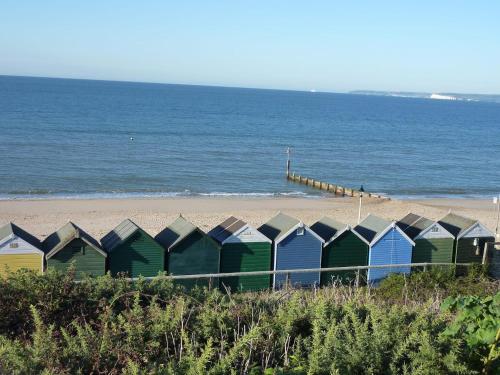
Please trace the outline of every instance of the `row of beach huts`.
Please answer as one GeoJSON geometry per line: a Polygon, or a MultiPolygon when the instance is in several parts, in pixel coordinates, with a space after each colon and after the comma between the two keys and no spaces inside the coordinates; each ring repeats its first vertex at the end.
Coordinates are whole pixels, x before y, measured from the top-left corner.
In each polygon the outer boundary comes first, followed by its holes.
{"type": "MultiPolygon", "coordinates": [[[[76,277],[104,275],[108,271],[113,275],[125,273],[130,277],[153,277],[164,271],[171,275],[185,275],[282,270],[420,263],[482,263],[485,243],[495,240],[493,233],[478,221],[450,213],[437,222],[412,213],[397,221],[389,221],[370,214],[354,228],[326,216],[309,227],[298,219],[279,213],[257,229],[232,216],[206,233],[181,216],[158,234],[154,238],[129,219],[125,220],[99,241],[70,221],[42,242],[13,223],[0,227],[0,276],[24,268],[44,272],[48,267],[64,271],[71,266],[75,268],[76,277]]],[[[219,278],[216,283],[232,290],[262,290],[270,287],[279,288],[286,282],[299,286],[325,285],[335,280],[351,280],[360,275],[355,271],[338,271],[244,276],[219,278]]],[[[362,272],[363,279],[370,283],[379,281],[392,272],[407,273],[411,271],[409,266],[388,268],[374,268],[362,272]]],[[[195,285],[207,285],[208,279],[191,279],[178,281],[187,287],[195,285]]]]}

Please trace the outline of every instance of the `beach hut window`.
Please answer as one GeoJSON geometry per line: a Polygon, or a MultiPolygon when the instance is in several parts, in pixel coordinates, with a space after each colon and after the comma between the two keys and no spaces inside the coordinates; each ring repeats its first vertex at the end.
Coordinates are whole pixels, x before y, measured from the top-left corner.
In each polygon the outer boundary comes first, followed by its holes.
{"type": "Polygon", "coordinates": [[[434,226],[431,231],[435,233],[438,232],[439,232],[439,228],[436,226],[434,226]]]}
{"type": "Polygon", "coordinates": [[[299,227],[297,230],[296,234],[299,236],[305,235],[304,234],[304,227],[299,227]]]}
{"type": "Polygon", "coordinates": [[[18,243],[14,242],[12,243],[10,243],[9,247],[12,248],[18,248],[18,243]]]}

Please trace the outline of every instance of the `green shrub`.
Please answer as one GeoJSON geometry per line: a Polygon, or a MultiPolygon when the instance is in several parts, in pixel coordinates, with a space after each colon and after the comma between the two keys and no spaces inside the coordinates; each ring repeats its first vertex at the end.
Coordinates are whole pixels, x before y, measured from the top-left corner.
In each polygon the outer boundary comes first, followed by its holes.
{"type": "MultiPolygon", "coordinates": [[[[477,351],[470,348],[468,336],[462,328],[450,332],[455,317],[460,317],[460,302],[442,312],[438,308],[444,297],[462,290],[482,290],[481,296],[499,285],[479,275],[455,279],[452,273],[436,273],[392,276],[378,288],[341,286],[310,290],[224,294],[217,290],[197,289],[188,292],[178,289],[166,279],[129,283],[126,279],[106,276],[74,283],[71,275],[54,272],[41,276],[28,272],[19,272],[0,282],[0,373],[25,374],[37,373],[54,374],[313,374],[471,374],[481,372],[485,365],[477,351]]],[[[492,309],[497,300],[480,299],[482,308],[492,309]]]]}

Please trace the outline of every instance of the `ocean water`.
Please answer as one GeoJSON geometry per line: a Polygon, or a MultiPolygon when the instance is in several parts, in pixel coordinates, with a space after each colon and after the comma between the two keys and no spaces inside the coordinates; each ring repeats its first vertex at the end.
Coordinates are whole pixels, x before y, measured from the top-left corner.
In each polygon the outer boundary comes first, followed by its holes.
{"type": "Polygon", "coordinates": [[[45,198],[211,195],[269,196],[273,195],[316,196],[321,193],[285,180],[286,147],[292,147],[292,170],[301,174],[350,187],[364,186],[365,190],[400,197],[485,197],[500,191],[500,103],[468,102],[340,94],[156,84],[0,76],[0,199],[45,198]]]}

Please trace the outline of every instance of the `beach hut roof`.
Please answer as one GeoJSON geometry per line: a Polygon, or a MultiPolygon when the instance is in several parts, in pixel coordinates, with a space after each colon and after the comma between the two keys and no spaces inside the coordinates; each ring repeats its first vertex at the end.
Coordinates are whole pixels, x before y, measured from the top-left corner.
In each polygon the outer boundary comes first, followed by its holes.
{"type": "Polygon", "coordinates": [[[439,221],[439,223],[455,236],[459,236],[463,232],[475,224],[476,220],[464,217],[450,212],[449,214],[448,214],[439,221]]]}
{"type": "Polygon", "coordinates": [[[294,218],[280,212],[272,218],[267,222],[261,226],[258,230],[268,238],[273,241],[277,244],[291,233],[296,229],[300,227],[303,227],[310,233],[320,241],[324,244],[324,240],[317,234],[309,228],[304,225],[300,220],[294,218]]]}
{"type": "Polygon", "coordinates": [[[369,244],[368,241],[348,225],[340,222],[330,217],[325,216],[319,220],[311,226],[311,230],[320,236],[325,242],[325,246],[329,244],[345,232],[349,230],[351,231],[359,238],[364,242],[369,244]]]}
{"type": "Polygon", "coordinates": [[[102,238],[101,242],[104,248],[109,252],[116,248],[128,239],[141,228],[129,219],[126,219],[123,221],[111,231],[102,238]]]}
{"type": "Polygon", "coordinates": [[[227,239],[231,236],[236,234],[240,232],[240,231],[248,226],[246,222],[231,216],[220,224],[207,233],[213,239],[220,244],[221,244],[227,239]]]}
{"type": "Polygon", "coordinates": [[[0,228],[0,241],[6,238],[14,235],[20,238],[28,243],[38,249],[42,249],[42,244],[37,238],[11,222],[10,222],[0,228]]]}
{"type": "Polygon", "coordinates": [[[458,238],[464,237],[473,227],[480,226],[484,232],[489,236],[493,236],[493,233],[476,220],[458,215],[451,212],[437,222],[441,225],[449,232],[458,238]]]}
{"type": "Polygon", "coordinates": [[[317,234],[325,241],[329,241],[333,238],[344,232],[345,230],[350,229],[348,225],[326,216],[325,216],[319,220],[311,226],[311,229],[317,234]]]}
{"type": "Polygon", "coordinates": [[[374,245],[377,242],[390,230],[394,228],[405,238],[414,246],[415,244],[413,240],[399,227],[395,221],[389,221],[374,215],[369,214],[363,221],[356,226],[353,230],[366,240],[370,245],[374,245]]]}
{"type": "Polygon", "coordinates": [[[396,223],[404,232],[406,234],[412,239],[414,239],[425,230],[434,224],[436,222],[427,218],[411,213],[410,213],[396,223]]]}
{"type": "Polygon", "coordinates": [[[204,234],[199,228],[180,215],[175,221],[168,226],[155,237],[155,240],[161,244],[165,249],[169,250],[171,249],[193,233],[198,232],[204,234]]]}
{"type": "Polygon", "coordinates": [[[377,216],[369,214],[366,218],[355,227],[354,230],[361,235],[364,239],[370,243],[377,237],[387,229],[391,224],[391,222],[377,216]]]}
{"type": "Polygon", "coordinates": [[[280,212],[264,224],[258,229],[263,234],[270,239],[277,242],[285,236],[291,230],[295,227],[301,224],[300,220],[294,218],[280,212]]]}
{"type": "Polygon", "coordinates": [[[70,221],[58,230],[47,237],[43,242],[43,248],[46,253],[46,257],[49,258],[56,253],[62,249],[74,239],[80,239],[86,243],[104,256],[106,257],[108,255],[102,249],[99,244],[94,238],[84,231],[79,227],[70,221]]]}

